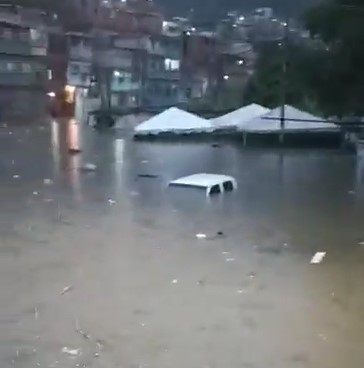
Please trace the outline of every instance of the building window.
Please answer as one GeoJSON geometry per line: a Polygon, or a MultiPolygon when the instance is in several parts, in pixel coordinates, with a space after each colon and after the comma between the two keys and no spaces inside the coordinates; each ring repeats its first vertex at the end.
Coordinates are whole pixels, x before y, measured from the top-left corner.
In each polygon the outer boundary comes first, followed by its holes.
{"type": "Polygon", "coordinates": [[[178,71],[180,68],[180,60],[176,60],[167,58],[165,60],[165,69],[169,71],[178,71]]]}
{"type": "Polygon", "coordinates": [[[16,64],[12,62],[7,62],[7,71],[12,72],[14,72],[16,69],[16,64]]]}
{"type": "Polygon", "coordinates": [[[32,70],[31,65],[27,63],[22,63],[22,72],[26,73],[30,73],[32,70]]]}
{"type": "Polygon", "coordinates": [[[78,75],[80,72],[80,66],[76,64],[71,64],[70,67],[70,74],[76,76],[74,75],[78,75]]]}
{"type": "Polygon", "coordinates": [[[7,40],[11,40],[13,38],[13,34],[11,30],[9,29],[4,29],[2,33],[2,37],[7,40]]]}

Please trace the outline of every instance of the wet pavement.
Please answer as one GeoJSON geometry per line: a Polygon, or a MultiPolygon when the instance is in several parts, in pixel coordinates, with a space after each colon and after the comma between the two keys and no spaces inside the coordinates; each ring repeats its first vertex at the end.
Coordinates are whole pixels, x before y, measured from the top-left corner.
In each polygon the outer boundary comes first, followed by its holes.
{"type": "Polygon", "coordinates": [[[234,367],[245,368],[358,368],[364,366],[364,296],[362,284],[364,276],[364,163],[358,158],[342,151],[249,149],[226,143],[214,148],[210,143],[163,143],[133,142],[126,130],[98,133],[69,121],[23,127],[0,129],[0,166],[1,188],[0,227],[0,368],[14,367],[201,368],[234,367]],[[235,176],[239,186],[237,191],[208,199],[198,190],[166,187],[169,180],[196,172],[222,173],[235,176]],[[321,264],[312,265],[309,261],[318,251],[327,252],[321,264]],[[87,163],[96,165],[96,171],[79,170],[87,163]],[[81,154],[69,154],[68,148],[82,149],[81,154]],[[156,178],[139,177],[139,174],[154,174],[156,178]],[[197,239],[199,233],[206,234],[206,239],[197,239]]]}

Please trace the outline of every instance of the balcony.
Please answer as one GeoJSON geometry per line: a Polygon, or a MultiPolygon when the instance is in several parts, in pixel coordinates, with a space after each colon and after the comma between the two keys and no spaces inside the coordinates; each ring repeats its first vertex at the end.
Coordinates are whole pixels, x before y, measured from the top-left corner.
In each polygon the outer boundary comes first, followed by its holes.
{"type": "Polygon", "coordinates": [[[45,73],[37,72],[30,73],[14,72],[6,72],[0,71],[0,87],[22,87],[41,88],[45,86],[46,82],[46,77],[45,73]]]}
{"type": "Polygon", "coordinates": [[[69,52],[69,56],[71,60],[76,60],[87,61],[91,62],[93,54],[92,51],[91,47],[79,46],[71,46],[69,52]]]}
{"type": "Polygon", "coordinates": [[[149,73],[148,74],[147,78],[150,79],[155,79],[171,81],[176,81],[180,80],[180,73],[179,71],[161,70],[151,70],[147,72],[149,73]]]}
{"type": "Polygon", "coordinates": [[[0,38],[0,53],[3,54],[13,55],[30,56],[46,56],[47,52],[47,48],[45,46],[35,45],[29,41],[21,40],[8,39],[0,38]]]}
{"type": "Polygon", "coordinates": [[[128,69],[128,70],[132,68],[133,60],[133,54],[129,50],[113,49],[107,50],[100,50],[95,53],[95,58],[96,64],[100,67],[105,68],[124,69],[128,69]]]}

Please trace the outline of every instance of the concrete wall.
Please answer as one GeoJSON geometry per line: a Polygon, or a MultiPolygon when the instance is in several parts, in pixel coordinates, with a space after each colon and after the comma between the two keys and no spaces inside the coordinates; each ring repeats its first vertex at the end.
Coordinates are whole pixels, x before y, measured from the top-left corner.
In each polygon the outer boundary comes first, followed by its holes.
{"type": "Polygon", "coordinates": [[[44,91],[40,91],[29,89],[20,89],[0,88],[0,121],[23,119],[34,119],[44,117],[47,113],[47,103],[48,101],[47,96],[44,91]]]}

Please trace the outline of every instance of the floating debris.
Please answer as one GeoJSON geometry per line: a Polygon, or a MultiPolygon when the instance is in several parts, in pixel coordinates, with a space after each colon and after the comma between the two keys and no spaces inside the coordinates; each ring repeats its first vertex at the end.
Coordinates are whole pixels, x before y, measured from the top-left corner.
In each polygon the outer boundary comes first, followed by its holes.
{"type": "Polygon", "coordinates": [[[207,237],[207,235],[203,233],[198,233],[197,235],[196,233],[196,238],[199,239],[206,239],[207,237]]]}
{"type": "Polygon", "coordinates": [[[38,196],[39,194],[39,192],[35,191],[33,193],[34,196],[38,196]]]}
{"type": "Polygon", "coordinates": [[[200,286],[204,286],[206,282],[206,280],[202,279],[200,280],[198,280],[197,285],[200,286]]]}
{"type": "Polygon", "coordinates": [[[360,241],[362,242],[359,242],[359,246],[360,245],[364,246],[364,241],[360,241]]]}
{"type": "Polygon", "coordinates": [[[244,294],[246,291],[242,289],[238,289],[240,290],[237,290],[237,294],[244,294]]]}
{"type": "Polygon", "coordinates": [[[321,263],[326,255],[326,252],[317,252],[312,258],[310,263],[313,264],[317,264],[321,263]]]}
{"type": "Polygon", "coordinates": [[[144,160],[140,162],[143,164],[146,164],[150,162],[148,160],[144,160]]]}
{"type": "Polygon", "coordinates": [[[72,285],[68,285],[70,286],[67,286],[62,290],[61,295],[63,295],[73,290],[73,286],[72,285]]]}
{"type": "Polygon", "coordinates": [[[91,339],[91,335],[88,334],[81,329],[77,329],[76,332],[80,334],[84,339],[89,340],[91,339]]]}
{"type": "Polygon", "coordinates": [[[76,155],[76,154],[80,154],[82,151],[80,149],[76,148],[69,148],[68,150],[69,154],[76,155]]]}
{"type": "Polygon", "coordinates": [[[152,174],[138,174],[138,177],[141,178],[158,178],[158,175],[152,174]]]}
{"type": "Polygon", "coordinates": [[[37,321],[39,318],[39,311],[37,307],[35,307],[34,310],[34,316],[37,321]]]}
{"type": "Polygon", "coordinates": [[[115,205],[116,203],[117,202],[111,199],[109,199],[108,202],[110,205],[115,205]]]}
{"type": "Polygon", "coordinates": [[[81,351],[80,349],[71,349],[67,347],[63,347],[62,349],[62,353],[64,353],[69,355],[75,357],[80,355],[81,351]]]}
{"type": "Polygon", "coordinates": [[[95,352],[94,355],[95,357],[99,357],[101,355],[97,352],[95,352]]]}
{"type": "Polygon", "coordinates": [[[80,169],[83,171],[92,172],[97,170],[97,166],[95,164],[91,163],[85,163],[80,169]]]}
{"type": "Polygon", "coordinates": [[[174,279],[173,281],[172,279],[172,284],[177,284],[178,283],[178,279],[174,279]]]}
{"type": "Polygon", "coordinates": [[[215,148],[219,148],[223,147],[219,144],[215,143],[211,145],[211,147],[215,148]]]}
{"type": "Polygon", "coordinates": [[[237,259],[233,258],[226,258],[225,261],[228,262],[233,262],[237,259]]]}
{"type": "Polygon", "coordinates": [[[254,279],[256,277],[256,273],[255,272],[251,272],[249,275],[250,280],[251,279],[254,279]]]}
{"type": "Polygon", "coordinates": [[[13,175],[13,179],[19,179],[20,177],[20,175],[13,175]]]}
{"type": "Polygon", "coordinates": [[[319,337],[320,338],[324,341],[328,340],[327,339],[327,337],[323,334],[321,333],[318,335],[319,337]]]}
{"type": "Polygon", "coordinates": [[[224,251],[220,254],[225,255],[230,255],[231,253],[232,252],[224,251]]]}
{"type": "Polygon", "coordinates": [[[52,185],[53,184],[53,180],[48,178],[47,178],[43,180],[44,185],[52,185]]]}

